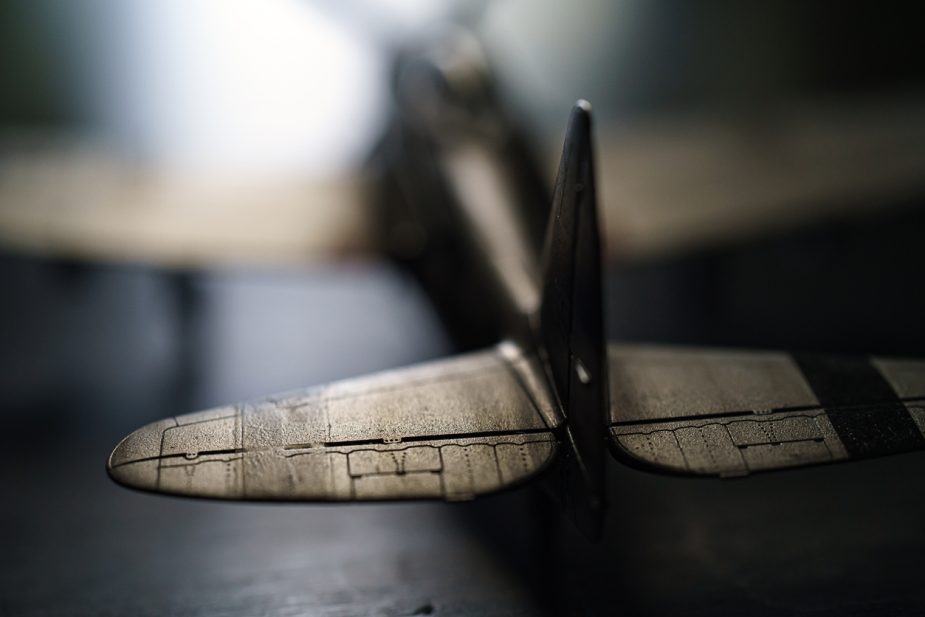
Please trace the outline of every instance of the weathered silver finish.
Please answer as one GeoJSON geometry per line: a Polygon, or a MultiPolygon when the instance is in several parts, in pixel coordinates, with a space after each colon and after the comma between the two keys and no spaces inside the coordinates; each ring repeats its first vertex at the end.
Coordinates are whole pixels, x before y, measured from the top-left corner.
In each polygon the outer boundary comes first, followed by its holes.
{"type": "Polygon", "coordinates": [[[419,499],[464,500],[512,486],[538,474],[552,459],[558,446],[551,430],[558,420],[541,380],[531,373],[530,361],[508,345],[503,348],[405,369],[159,421],[133,432],[114,449],[107,466],[113,479],[133,488],[183,495],[230,499],[308,501],[419,499]]]}
{"type": "MultiPolygon", "coordinates": [[[[819,402],[801,369],[789,354],[778,352],[747,352],[726,350],[614,345],[609,349],[611,386],[610,433],[619,452],[645,465],[673,472],[701,475],[740,476],[754,472],[853,459],[829,418],[829,412],[839,410],[819,402]]],[[[872,359],[871,363],[883,375],[925,438],[925,363],[905,360],[872,359]]],[[[890,401],[868,400],[841,407],[849,413],[875,415],[890,407],[890,401]]]]}
{"type": "Polygon", "coordinates": [[[566,509],[589,535],[595,535],[601,524],[607,360],[601,322],[600,256],[590,128],[590,105],[580,101],[571,114],[543,261],[523,245],[512,258],[487,219],[467,230],[483,253],[468,265],[488,282],[476,296],[494,304],[495,318],[509,328],[510,341],[484,352],[234,406],[172,418],[138,429],[115,448],[107,466],[116,482],[144,490],[215,498],[307,501],[342,501],[428,498],[459,501],[513,486],[544,471],[561,447],[567,450],[560,480],[566,509]],[[506,270],[527,263],[523,276],[505,276],[506,270]],[[523,288],[533,286],[528,295],[543,298],[539,306],[533,300],[524,302],[523,288]],[[553,349],[566,355],[564,362],[550,358],[553,349]],[[481,271],[475,264],[494,266],[481,271]],[[550,379],[553,365],[558,379],[550,379]]]}
{"type": "MultiPolygon", "coordinates": [[[[141,428],[117,445],[107,467],[114,480],[134,488],[182,495],[245,500],[326,501],[421,499],[463,500],[517,485],[541,473],[555,457],[564,419],[553,402],[538,357],[525,354],[511,342],[495,349],[223,408],[166,419],[141,428]]],[[[733,477],[763,471],[853,459],[828,416],[833,407],[822,405],[789,353],[646,346],[610,345],[610,435],[619,456],[655,469],[685,474],[733,477]]],[[[925,362],[876,358],[871,362],[889,383],[925,439],[925,362]]],[[[873,399],[849,412],[878,414],[890,403],[873,399]]]]}
{"type": "MultiPolygon", "coordinates": [[[[598,535],[603,517],[606,443],[619,460],[657,470],[693,475],[740,476],[755,472],[925,449],[925,363],[893,359],[633,346],[606,346],[602,320],[601,259],[589,104],[579,101],[571,114],[542,255],[535,254],[536,238],[507,245],[503,239],[526,218],[514,211],[492,212],[511,200],[480,210],[478,192],[456,190],[455,219],[433,222],[452,246],[454,234],[468,240],[468,247],[432,253],[433,259],[452,269],[434,270],[448,294],[443,300],[469,325],[489,317],[511,340],[482,352],[224,408],[167,419],[137,430],[116,447],[109,460],[109,473],[116,481],[136,488],[183,495],[230,499],[309,501],[353,501],[407,499],[463,500],[517,485],[540,474],[560,455],[558,492],[567,513],[590,538],[598,535]],[[446,282],[449,271],[459,271],[460,281],[446,282]]],[[[466,183],[472,168],[457,162],[450,185],[466,183]]],[[[446,137],[424,131],[420,135],[423,153],[446,137]]],[[[397,177],[408,179],[415,169],[404,169],[397,177]]]]}

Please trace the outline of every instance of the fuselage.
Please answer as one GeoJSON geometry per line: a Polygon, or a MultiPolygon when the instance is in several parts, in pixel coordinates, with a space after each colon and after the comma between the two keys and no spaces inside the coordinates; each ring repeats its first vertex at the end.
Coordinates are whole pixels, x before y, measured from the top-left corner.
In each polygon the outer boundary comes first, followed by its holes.
{"type": "Polygon", "coordinates": [[[397,226],[417,226],[425,239],[410,258],[402,257],[420,279],[457,344],[464,349],[483,347],[505,337],[528,349],[536,344],[534,317],[540,300],[541,253],[551,197],[521,131],[506,117],[493,92],[480,56],[459,57],[448,63],[444,54],[433,59],[424,54],[399,63],[395,89],[396,111],[389,137],[390,147],[384,148],[389,191],[385,198],[397,203],[397,226]]]}

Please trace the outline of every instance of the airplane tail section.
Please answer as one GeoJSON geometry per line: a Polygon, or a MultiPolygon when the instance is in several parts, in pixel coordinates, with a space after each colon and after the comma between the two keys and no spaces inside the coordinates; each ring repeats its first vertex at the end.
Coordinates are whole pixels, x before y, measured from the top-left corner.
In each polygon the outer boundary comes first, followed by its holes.
{"type": "Polygon", "coordinates": [[[548,377],[567,422],[567,436],[572,454],[565,470],[567,508],[582,528],[591,536],[597,535],[603,509],[603,477],[605,450],[605,422],[608,404],[608,377],[606,340],[603,321],[601,242],[598,221],[591,129],[590,104],[580,100],[572,110],[557,178],[545,243],[540,307],[538,313],[538,339],[547,359],[548,377]]]}

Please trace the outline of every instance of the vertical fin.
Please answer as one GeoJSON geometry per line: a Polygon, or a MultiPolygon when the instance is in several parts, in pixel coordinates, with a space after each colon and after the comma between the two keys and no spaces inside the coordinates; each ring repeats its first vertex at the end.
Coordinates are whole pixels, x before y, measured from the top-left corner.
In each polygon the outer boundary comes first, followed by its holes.
{"type": "Polygon", "coordinates": [[[602,304],[601,244],[598,221],[591,130],[590,105],[581,99],[573,108],[567,129],[547,231],[543,260],[542,300],[539,310],[539,336],[541,348],[545,350],[548,374],[559,404],[567,420],[566,430],[571,452],[570,460],[566,465],[566,508],[582,529],[591,536],[599,535],[603,509],[603,486],[605,455],[605,419],[608,397],[608,375],[602,304]]]}

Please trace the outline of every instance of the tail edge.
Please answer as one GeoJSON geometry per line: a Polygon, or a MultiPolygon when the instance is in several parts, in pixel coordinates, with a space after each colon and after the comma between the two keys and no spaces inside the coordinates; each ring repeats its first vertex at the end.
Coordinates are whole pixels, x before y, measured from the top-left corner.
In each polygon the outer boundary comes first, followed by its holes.
{"type": "Polygon", "coordinates": [[[604,468],[607,439],[605,417],[609,400],[606,337],[604,332],[601,245],[597,207],[591,123],[591,106],[581,99],[573,107],[567,128],[547,230],[542,265],[541,302],[537,312],[539,346],[544,356],[548,379],[564,417],[570,453],[566,466],[566,507],[572,517],[587,534],[597,537],[602,520],[604,468]]]}

